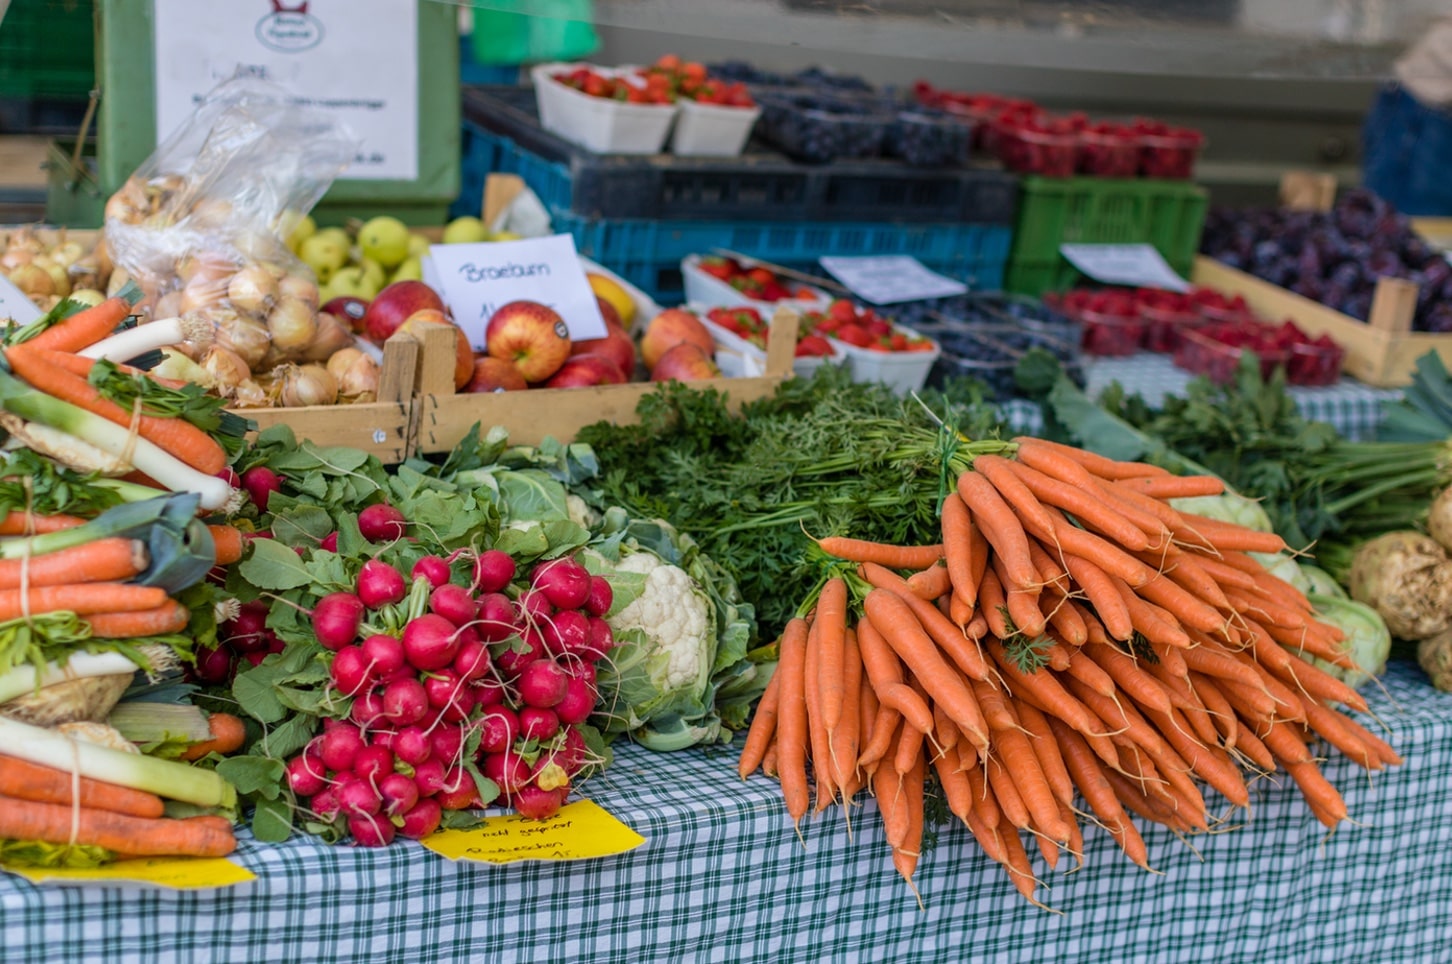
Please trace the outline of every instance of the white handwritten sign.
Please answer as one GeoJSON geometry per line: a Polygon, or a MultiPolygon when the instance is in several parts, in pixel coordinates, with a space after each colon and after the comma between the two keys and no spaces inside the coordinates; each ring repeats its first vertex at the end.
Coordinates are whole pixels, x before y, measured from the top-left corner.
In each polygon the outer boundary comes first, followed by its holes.
{"type": "Polygon", "coordinates": [[[826,256],[818,259],[822,267],[863,300],[879,305],[956,296],[968,292],[966,285],[930,270],[915,258],[908,256],[876,256],[856,257],[826,256]]]}
{"type": "Polygon", "coordinates": [[[455,321],[478,350],[484,347],[484,333],[488,320],[500,306],[517,299],[538,302],[554,309],[566,323],[572,341],[599,338],[606,334],[605,323],[578,256],[572,235],[558,235],[514,241],[443,245],[433,245],[424,266],[424,279],[441,294],[455,321]]]}
{"type": "Polygon", "coordinates": [[[8,319],[17,325],[24,325],[39,318],[42,312],[27,296],[4,276],[0,274],[0,320],[8,319]]]}
{"type": "Polygon", "coordinates": [[[1172,269],[1154,246],[1147,244],[1076,244],[1067,243],[1059,245],[1062,255],[1084,274],[1101,283],[1160,289],[1182,292],[1189,290],[1189,284],[1172,269]]]}

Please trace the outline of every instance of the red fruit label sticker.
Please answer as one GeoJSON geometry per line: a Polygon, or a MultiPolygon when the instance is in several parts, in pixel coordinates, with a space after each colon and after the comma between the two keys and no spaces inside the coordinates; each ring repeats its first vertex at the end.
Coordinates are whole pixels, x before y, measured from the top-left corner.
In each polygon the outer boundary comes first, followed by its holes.
{"type": "Polygon", "coordinates": [[[562,339],[568,339],[570,335],[569,329],[562,319],[554,324],[554,328],[555,334],[562,339]]]}
{"type": "Polygon", "coordinates": [[[517,814],[486,817],[483,825],[468,830],[445,830],[427,836],[420,841],[424,847],[451,860],[463,860],[502,864],[526,861],[568,861],[592,859],[625,853],[645,843],[644,838],[591,800],[579,800],[562,807],[554,816],[541,820],[528,819],[517,814]]]}

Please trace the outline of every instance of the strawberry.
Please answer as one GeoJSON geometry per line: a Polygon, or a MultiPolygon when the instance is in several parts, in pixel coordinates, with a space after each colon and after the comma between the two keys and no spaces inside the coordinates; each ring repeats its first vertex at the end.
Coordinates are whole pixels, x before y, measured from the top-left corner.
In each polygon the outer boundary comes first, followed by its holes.
{"type": "Polygon", "coordinates": [[[837,339],[858,347],[870,347],[873,343],[874,339],[864,328],[856,324],[843,324],[836,333],[837,339]]]}
{"type": "Polygon", "coordinates": [[[775,275],[768,269],[761,267],[753,267],[746,272],[747,276],[758,282],[759,284],[764,285],[777,282],[775,275]]]}
{"type": "Polygon", "coordinates": [[[828,307],[828,315],[840,324],[852,323],[856,321],[858,317],[856,307],[851,301],[844,299],[835,299],[828,307]]]}
{"type": "Polygon", "coordinates": [[[729,280],[739,273],[739,266],[731,259],[715,255],[708,255],[700,258],[698,264],[700,270],[714,277],[724,281],[729,280]]]}
{"type": "Polygon", "coordinates": [[[832,347],[826,339],[816,334],[809,334],[802,337],[796,346],[795,357],[830,357],[832,353],[832,347]]]}

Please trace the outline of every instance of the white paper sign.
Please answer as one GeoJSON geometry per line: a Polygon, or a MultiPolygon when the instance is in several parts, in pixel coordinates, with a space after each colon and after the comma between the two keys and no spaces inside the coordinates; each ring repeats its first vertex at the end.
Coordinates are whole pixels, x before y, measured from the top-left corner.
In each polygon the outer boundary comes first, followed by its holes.
{"type": "Polygon", "coordinates": [[[1062,255],[1087,276],[1101,283],[1160,289],[1182,292],[1189,290],[1190,285],[1171,268],[1154,246],[1147,244],[1078,244],[1067,243],[1059,245],[1062,255]]]}
{"type": "Polygon", "coordinates": [[[0,276],[0,320],[8,319],[16,325],[25,325],[43,315],[39,308],[19,289],[1,274],[0,276]]]}
{"type": "Polygon", "coordinates": [[[489,318],[501,305],[518,300],[536,301],[554,309],[567,324],[572,341],[604,337],[606,330],[596,297],[587,280],[571,234],[514,241],[443,245],[433,245],[424,264],[424,280],[437,290],[476,350],[484,349],[484,330],[489,318]]]}
{"type": "Polygon", "coordinates": [[[818,259],[822,267],[863,300],[878,305],[957,296],[968,292],[966,285],[932,271],[912,256],[878,256],[856,257],[826,256],[818,259]]]}
{"type": "Polygon", "coordinates": [[[418,178],[418,8],[412,0],[153,0],[157,143],[161,143],[189,118],[199,101],[218,84],[234,76],[239,68],[290,90],[300,105],[336,113],[361,140],[360,152],[345,173],[348,180],[414,179],[418,178]]]}

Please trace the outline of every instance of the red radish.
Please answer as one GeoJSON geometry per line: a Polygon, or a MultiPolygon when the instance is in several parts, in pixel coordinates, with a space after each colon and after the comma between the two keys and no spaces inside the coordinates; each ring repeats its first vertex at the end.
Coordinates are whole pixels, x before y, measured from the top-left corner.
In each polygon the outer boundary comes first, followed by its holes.
{"type": "Polygon", "coordinates": [[[554,710],[526,705],[519,713],[521,733],[526,739],[540,741],[549,740],[559,731],[560,721],[554,710]]]}
{"type": "Polygon", "coordinates": [[[478,790],[473,778],[461,767],[456,767],[449,770],[445,777],[444,784],[434,798],[444,810],[456,810],[469,809],[478,803],[478,790]]]}
{"type": "Polygon", "coordinates": [[[368,739],[370,746],[381,747],[392,751],[397,731],[395,730],[388,729],[374,731],[368,739]]]}
{"type": "Polygon", "coordinates": [[[393,751],[396,757],[405,764],[416,767],[430,758],[432,752],[429,734],[420,726],[414,725],[404,727],[397,732],[393,740],[393,751]]]}
{"type": "Polygon", "coordinates": [[[585,722],[593,711],[597,700],[597,696],[594,687],[587,681],[578,677],[571,677],[568,681],[564,698],[552,708],[562,724],[576,724],[585,722]]]}
{"type": "Polygon", "coordinates": [[[512,557],[500,550],[490,549],[479,555],[475,562],[474,571],[474,587],[477,592],[491,593],[501,591],[512,582],[516,574],[516,565],[512,557]]]}
{"type": "Polygon", "coordinates": [[[608,624],[603,618],[593,617],[589,620],[590,638],[587,647],[578,654],[591,661],[601,659],[614,648],[613,632],[608,624]]]}
{"type": "Polygon", "coordinates": [[[372,745],[363,748],[355,755],[352,768],[353,772],[360,780],[375,786],[382,777],[393,772],[394,756],[391,750],[384,746],[372,745]]]}
{"type": "Polygon", "coordinates": [[[319,548],[324,551],[336,553],[338,541],[338,532],[334,531],[323,537],[319,544],[319,548]]]}
{"type": "Polygon", "coordinates": [[[590,617],[577,610],[560,610],[540,628],[547,652],[558,657],[566,654],[585,655],[590,648],[590,617]]]}
{"type": "Polygon", "coordinates": [[[385,503],[379,503],[365,507],[357,516],[358,529],[365,539],[375,543],[396,541],[405,535],[405,519],[401,511],[394,507],[385,503]]]}
{"type": "Polygon", "coordinates": [[[531,572],[531,586],[543,592],[551,604],[561,609],[576,609],[584,606],[590,597],[592,577],[586,568],[570,558],[564,557],[538,563],[531,572]]]}
{"type": "Polygon", "coordinates": [[[487,676],[473,684],[475,703],[476,708],[489,708],[503,704],[506,694],[503,684],[491,677],[487,676]]]}
{"type": "Polygon", "coordinates": [[[282,478],[266,466],[256,466],[245,471],[240,478],[241,487],[247,492],[250,499],[260,512],[266,512],[271,493],[282,491],[282,478]]]}
{"type": "Polygon", "coordinates": [[[383,813],[391,817],[404,814],[415,806],[419,799],[418,789],[412,778],[401,773],[390,772],[379,780],[378,787],[383,813]]]}
{"type": "Polygon", "coordinates": [[[445,618],[435,614],[425,614],[410,621],[404,629],[402,642],[409,663],[417,669],[428,671],[437,670],[449,665],[456,657],[460,643],[455,626],[445,618]]]}
{"type": "Polygon", "coordinates": [[[407,677],[392,681],[384,688],[382,700],[384,717],[396,726],[409,726],[422,720],[428,711],[429,703],[424,685],[417,678],[407,677]]]}
{"type": "Polygon", "coordinates": [[[349,831],[357,844],[364,847],[383,847],[389,845],[395,837],[396,827],[385,817],[370,814],[350,816],[348,820],[349,831]]]}
{"type": "Polygon", "coordinates": [[[241,488],[241,480],[235,470],[230,466],[225,466],[215,474],[215,477],[223,480],[230,486],[234,488],[241,488]]]}
{"type": "Polygon", "coordinates": [[[535,625],[548,619],[553,615],[554,606],[542,591],[533,589],[527,591],[520,596],[517,603],[522,618],[528,625],[535,625]]]}
{"type": "Polygon", "coordinates": [[[564,730],[564,738],[560,748],[554,755],[554,759],[571,778],[582,768],[585,762],[587,747],[582,733],[571,725],[564,730]]]}
{"type": "Polygon", "coordinates": [[[356,754],[367,747],[361,732],[356,726],[345,724],[333,728],[324,733],[320,745],[320,760],[330,771],[351,771],[356,754]]]}
{"type": "Polygon", "coordinates": [[[527,707],[550,708],[559,703],[566,695],[570,678],[568,673],[557,663],[552,660],[540,659],[529,664],[520,671],[518,686],[521,700],[527,707]]]}
{"type": "Polygon", "coordinates": [[[447,619],[457,627],[461,627],[473,622],[477,614],[477,605],[472,595],[465,588],[449,583],[436,587],[430,595],[429,602],[430,611],[447,619]]]}
{"type": "Polygon", "coordinates": [[[350,719],[359,726],[370,727],[376,724],[383,719],[383,707],[381,693],[375,690],[364,693],[355,698],[350,711],[350,719]]]}
{"type": "Polygon", "coordinates": [[[504,640],[515,633],[517,626],[518,612],[513,602],[502,593],[492,592],[479,598],[477,608],[477,622],[474,627],[483,642],[496,642],[504,640]]]}
{"type": "Polygon", "coordinates": [[[340,808],[334,788],[328,787],[314,795],[308,803],[308,807],[319,820],[331,823],[338,815],[340,808]]]}
{"type": "Polygon", "coordinates": [[[325,649],[338,651],[353,643],[361,625],[364,612],[363,602],[357,595],[346,592],[334,592],[323,596],[313,608],[311,620],[314,635],[325,649]]]}
{"type": "Polygon", "coordinates": [[[265,624],[269,609],[268,605],[260,601],[254,601],[242,605],[236,618],[224,624],[225,636],[223,642],[235,652],[242,653],[266,650],[272,637],[265,624]]]}
{"type": "Polygon", "coordinates": [[[430,797],[437,793],[443,784],[445,775],[445,763],[436,757],[432,757],[415,766],[414,779],[421,797],[430,797]]]}
{"type": "Polygon", "coordinates": [[[379,794],[370,783],[355,777],[351,777],[339,784],[335,791],[342,812],[350,816],[377,813],[381,803],[379,794]]]}
{"type": "Polygon", "coordinates": [[[490,667],[489,651],[477,637],[473,639],[466,639],[462,641],[452,666],[453,672],[465,681],[477,681],[486,676],[490,667]]]}
{"type": "Polygon", "coordinates": [[[394,567],[376,559],[371,559],[363,564],[358,581],[358,596],[369,609],[376,609],[399,601],[404,598],[406,587],[403,577],[394,567]]]}
{"type": "Polygon", "coordinates": [[[245,660],[250,666],[255,667],[260,666],[268,653],[258,651],[253,651],[240,654],[241,659],[245,660]]]}
{"type": "Polygon", "coordinates": [[[482,771],[485,776],[496,783],[505,794],[513,794],[529,780],[529,768],[522,757],[509,748],[500,752],[485,754],[482,763],[482,771]]]}
{"type": "Polygon", "coordinates": [[[444,559],[435,555],[429,555],[421,558],[413,565],[410,574],[411,579],[425,578],[435,588],[448,584],[451,577],[449,563],[444,559]]]}
{"type": "Polygon", "coordinates": [[[294,793],[299,796],[309,797],[322,791],[326,786],[325,775],[317,771],[316,761],[310,761],[306,755],[298,755],[287,763],[287,774],[289,785],[294,793]]]}
{"type": "Polygon", "coordinates": [[[603,617],[608,613],[613,603],[613,588],[604,576],[591,576],[589,594],[583,607],[590,616],[603,617]]]}
{"type": "Polygon", "coordinates": [[[512,801],[515,810],[523,817],[534,820],[545,820],[557,814],[563,805],[568,792],[568,786],[549,790],[544,790],[535,785],[531,784],[520,788],[513,794],[512,801]]]}
{"type": "Polygon", "coordinates": [[[398,833],[412,839],[420,839],[434,832],[441,822],[442,812],[438,803],[432,799],[420,799],[416,805],[404,814],[402,824],[398,829],[398,833]]]}
{"type": "Polygon", "coordinates": [[[269,643],[267,651],[268,654],[274,654],[283,652],[285,648],[285,643],[274,635],[269,635],[269,643]]]}
{"type": "Polygon", "coordinates": [[[543,657],[543,641],[538,631],[532,628],[527,628],[521,632],[520,640],[511,642],[508,648],[494,657],[495,665],[506,674],[517,675],[526,666],[543,657]]]}
{"type": "Polygon", "coordinates": [[[478,721],[480,728],[480,750],[489,753],[499,753],[511,747],[518,736],[520,728],[519,719],[515,712],[506,706],[500,705],[490,708],[478,721]]]}
{"type": "Polygon", "coordinates": [[[464,740],[464,729],[457,725],[441,724],[432,731],[430,735],[432,756],[442,760],[447,764],[456,761],[461,751],[464,740]]]}
{"type": "MultiPolygon", "coordinates": [[[[463,691],[467,689],[465,681],[461,679],[451,669],[443,669],[429,675],[423,683],[429,706],[439,709],[443,709],[456,701],[463,691]]],[[[467,697],[472,708],[472,694],[467,697]]]]}
{"type": "Polygon", "coordinates": [[[198,647],[196,651],[196,659],[193,672],[197,679],[205,683],[224,683],[231,677],[234,661],[233,653],[225,648],[198,647]]]}
{"type": "Polygon", "coordinates": [[[350,645],[338,651],[334,657],[331,668],[331,676],[334,687],[347,696],[355,696],[363,691],[374,680],[369,670],[367,659],[361,646],[350,645]]]}
{"type": "Polygon", "coordinates": [[[371,673],[385,681],[405,667],[406,659],[402,642],[397,638],[381,634],[376,634],[366,638],[362,644],[363,654],[371,673]]]}

